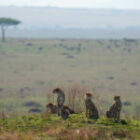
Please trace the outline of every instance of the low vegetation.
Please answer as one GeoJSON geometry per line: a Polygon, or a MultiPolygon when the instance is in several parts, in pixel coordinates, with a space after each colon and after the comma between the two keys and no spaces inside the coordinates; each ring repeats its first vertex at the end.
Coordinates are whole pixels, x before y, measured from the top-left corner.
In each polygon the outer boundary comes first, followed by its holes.
{"type": "Polygon", "coordinates": [[[0,139],[3,140],[11,139],[18,140],[33,140],[37,139],[46,140],[46,139],[53,140],[92,140],[96,139],[101,140],[114,140],[118,138],[119,139],[134,139],[138,140],[140,137],[140,121],[132,120],[120,120],[119,122],[112,119],[108,119],[104,117],[101,118],[96,121],[94,120],[88,119],[86,118],[84,113],[79,113],[81,114],[75,114],[70,116],[67,120],[63,120],[59,117],[55,115],[45,114],[38,114],[22,116],[6,118],[5,117],[0,119],[0,139]]]}

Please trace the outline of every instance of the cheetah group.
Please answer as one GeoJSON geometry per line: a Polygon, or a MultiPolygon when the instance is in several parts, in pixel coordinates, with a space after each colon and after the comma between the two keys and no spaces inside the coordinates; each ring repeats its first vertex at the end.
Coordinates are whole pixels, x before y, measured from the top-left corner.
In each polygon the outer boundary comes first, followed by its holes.
{"type": "MultiPolygon", "coordinates": [[[[51,103],[49,103],[46,105],[47,109],[49,109],[51,114],[57,114],[57,115],[62,117],[62,119],[66,120],[71,114],[75,114],[75,111],[68,106],[64,105],[65,99],[65,94],[63,90],[59,88],[55,88],[52,92],[53,94],[57,94],[57,104],[55,105],[51,103]]],[[[97,120],[99,117],[99,115],[98,110],[96,106],[92,100],[92,93],[86,93],[85,96],[85,100],[84,98],[85,103],[86,113],[86,117],[88,118],[97,120]]],[[[112,118],[118,120],[120,120],[120,115],[122,107],[122,102],[121,104],[120,96],[114,96],[114,101],[115,101],[113,105],[110,107],[108,111],[106,111],[106,117],[108,118],[112,118]]]]}

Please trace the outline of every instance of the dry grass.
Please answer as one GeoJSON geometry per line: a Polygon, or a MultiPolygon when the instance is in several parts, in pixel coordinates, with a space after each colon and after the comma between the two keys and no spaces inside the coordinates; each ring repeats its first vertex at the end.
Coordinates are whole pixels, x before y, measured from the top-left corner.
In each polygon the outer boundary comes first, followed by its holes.
{"type": "Polygon", "coordinates": [[[16,132],[5,132],[1,134],[0,135],[0,140],[36,140],[39,138],[37,137],[36,137],[34,133],[30,132],[25,134],[26,133],[16,132]]]}
{"type": "Polygon", "coordinates": [[[67,131],[62,134],[61,135],[59,139],[60,140],[112,140],[127,139],[134,139],[134,137],[129,134],[130,132],[128,134],[128,131],[121,130],[111,131],[108,129],[99,129],[89,128],[83,127],[85,128],[82,128],[74,130],[67,131]]]}

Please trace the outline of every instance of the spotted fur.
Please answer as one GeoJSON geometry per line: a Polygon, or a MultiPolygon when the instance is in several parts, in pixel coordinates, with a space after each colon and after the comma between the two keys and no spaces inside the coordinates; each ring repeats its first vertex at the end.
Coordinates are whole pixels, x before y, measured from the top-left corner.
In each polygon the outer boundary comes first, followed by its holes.
{"type": "Polygon", "coordinates": [[[113,118],[119,120],[120,118],[120,113],[122,108],[122,104],[120,98],[120,96],[114,96],[114,99],[115,103],[110,107],[109,111],[106,112],[106,116],[109,118],[113,118]]]}
{"type": "Polygon", "coordinates": [[[91,98],[92,96],[92,94],[90,93],[86,93],[85,106],[86,104],[86,117],[96,119],[100,118],[99,117],[98,111],[96,107],[91,98]]]}
{"type": "Polygon", "coordinates": [[[61,111],[63,107],[65,100],[65,95],[62,89],[58,88],[55,88],[53,91],[54,94],[57,94],[57,105],[58,109],[57,107],[57,112],[59,116],[61,115],[61,111]]]}
{"type": "Polygon", "coordinates": [[[50,113],[55,114],[57,113],[57,106],[51,103],[49,103],[45,106],[50,110],[50,113]]]}

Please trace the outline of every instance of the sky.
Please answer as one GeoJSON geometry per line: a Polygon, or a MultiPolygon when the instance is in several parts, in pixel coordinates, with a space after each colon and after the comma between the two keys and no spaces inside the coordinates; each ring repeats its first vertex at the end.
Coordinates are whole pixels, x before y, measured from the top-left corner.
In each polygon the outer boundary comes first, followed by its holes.
{"type": "Polygon", "coordinates": [[[140,0],[0,0],[0,6],[49,6],[56,7],[73,8],[107,8],[124,9],[140,9],[140,0]]]}

